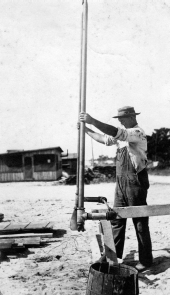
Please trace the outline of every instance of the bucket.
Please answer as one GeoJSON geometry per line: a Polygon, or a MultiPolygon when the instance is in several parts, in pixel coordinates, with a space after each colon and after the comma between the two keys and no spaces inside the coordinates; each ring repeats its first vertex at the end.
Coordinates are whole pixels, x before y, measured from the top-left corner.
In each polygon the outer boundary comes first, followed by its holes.
{"type": "Polygon", "coordinates": [[[135,268],[125,265],[121,264],[109,265],[109,263],[105,262],[103,263],[97,262],[93,264],[92,264],[89,271],[88,283],[87,284],[86,295],[139,295],[138,280],[138,272],[135,268]]]}

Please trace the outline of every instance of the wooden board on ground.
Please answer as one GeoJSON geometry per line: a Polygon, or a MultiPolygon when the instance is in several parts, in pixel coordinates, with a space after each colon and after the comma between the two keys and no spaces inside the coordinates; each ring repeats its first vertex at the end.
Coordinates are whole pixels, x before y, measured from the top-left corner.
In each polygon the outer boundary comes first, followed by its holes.
{"type": "Polygon", "coordinates": [[[23,232],[30,232],[39,231],[48,232],[52,230],[53,230],[54,223],[50,222],[45,221],[47,222],[42,222],[36,223],[30,222],[22,223],[4,222],[0,223],[0,234],[10,233],[23,232]]]}
{"type": "Polygon", "coordinates": [[[29,238],[20,238],[14,239],[14,244],[22,244],[26,246],[40,245],[41,239],[40,237],[31,237],[33,238],[27,237],[29,238]]]}
{"type": "MultiPolygon", "coordinates": [[[[154,205],[138,206],[120,207],[114,207],[113,209],[117,214],[117,218],[134,218],[138,217],[155,216],[166,215],[170,215],[170,204],[167,204],[163,205],[154,205]]],[[[98,213],[105,213],[109,210],[105,209],[96,209],[91,211],[93,215],[93,211],[94,211],[94,215],[98,213]]],[[[95,219],[97,220],[96,217],[95,219]]],[[[98,220],[100,220],[99,218],[98,220]]]]}
{"type": "Polygon", "coordinates": [[[0,244],[5,243],[9,243],[11,242],[13,244],[23,243],[25,245],[40,244],[41,240],[41,238],[39,237],[29,237],[25,238],[8,238],[0,239],[0,244]]]}
{"type": "Polygon", "coordinates": [[[4,242],[0,243],[0,251],[6,249],[10,249],[12,247],[13,243],[14,242],[8,241],[2,241],[4,242]]]}
{"type": "Polygon", "coordinates": [[[15,238],[13,239],[22,238],[33,238],[38,237],[47,238],[51,238],[53,237],[53,233],[22,233],[20,234],[14,234],[4,235],[0,235],[0,241],[1,243],[1,239],[8,239],[15,238]]]}
{"type": "Polygon", "coordinates": [[[40,245],[41,241],[41,237],[29,237],[25,238],[8,238],[0,239],[0,251],[3,251],[9,249],[13,250],[14,249],[25,249],[25,247],[35,246],[40,245]]]}

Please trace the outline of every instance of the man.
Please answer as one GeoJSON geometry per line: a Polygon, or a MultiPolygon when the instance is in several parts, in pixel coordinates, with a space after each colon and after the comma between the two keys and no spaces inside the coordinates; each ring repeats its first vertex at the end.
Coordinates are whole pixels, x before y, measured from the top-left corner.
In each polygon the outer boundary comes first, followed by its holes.
{"type": "MultiPolygon", "coordinates": [[[[118,109],[118,115],[112,118],[117,118],[125,128],[119,128],[100,122],[86,113],[80,113],[80,121],[94,126],[105,134],[97,133],[86,127],[86,133],[91,137],[98,142],[108,145],[116,144],[118,148],[117,150],[116,169],[116,183],[114,207],[137,206],[146,205],[147,191],[149,187],[149,182],[146,168],[147,162],[147,158],[146,154],[147,150],[147,139],[145,133],[137,124],[136,116],[140,113],[136,113],[133,107],[127,106],[118,109]]],[[[133,222],[138,240],[139,262],[136,266],[137,271],[142,271],[151,265],[153,260],[152,253],[152,248],[148,222],[149,220],[147,216],[142,218],[133,218],[133,222]]],[[[123,254],[124,244],[125,239],[126,219],[116,219],[118,220],[111,221],[112,225],[117,255],[118,258],[122,258],[123,254]]]]}

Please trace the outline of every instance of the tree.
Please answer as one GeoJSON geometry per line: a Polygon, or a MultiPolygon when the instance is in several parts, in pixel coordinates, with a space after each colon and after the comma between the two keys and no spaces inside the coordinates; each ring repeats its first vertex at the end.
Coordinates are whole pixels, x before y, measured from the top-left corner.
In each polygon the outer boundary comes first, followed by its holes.
{"type": "Polygon", "coordinates": [[[170,163],[170,129],[168,128],[161,128],[159,129],[155,129],[151,136],[149,136],[147,137],[148,143],[148,159],[155,161],[168,162],[170,163]]]}
{"type": "Polygon", "coordinates": [[[99,155],[100,156],[96,159],[100,162],[108,160],[109,157],[107,157],[109,156],[99,155]]]}

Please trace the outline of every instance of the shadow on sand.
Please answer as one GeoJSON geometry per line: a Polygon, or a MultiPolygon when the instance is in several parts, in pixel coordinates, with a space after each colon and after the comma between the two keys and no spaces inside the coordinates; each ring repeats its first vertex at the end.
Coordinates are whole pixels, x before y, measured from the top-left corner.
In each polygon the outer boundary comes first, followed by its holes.
{"type": "MultiPolygon", "coordinates": [[[[161,255],[153,259],[153,263],[151,267],[142,272],[139,272],[138,276],[139,280],[140,280],[146,284],[152,285],[157,281],[159,281],[159,278],[156,278],[152,280],[148,278],[150,277],[148,276],[155,275],[165,272],[168,268],[169,270],[170,262],[170,249],[166,248],[162,248],[164,249],[155,250],[152,252],[158,252],[158,254],[160,250],[161,255]]],[[[138,263],[135,260],[134,262],[135,254],[138,252],[134,250],[132,250],[125,258],[123,263],[133,267],[138,263]]]]}

